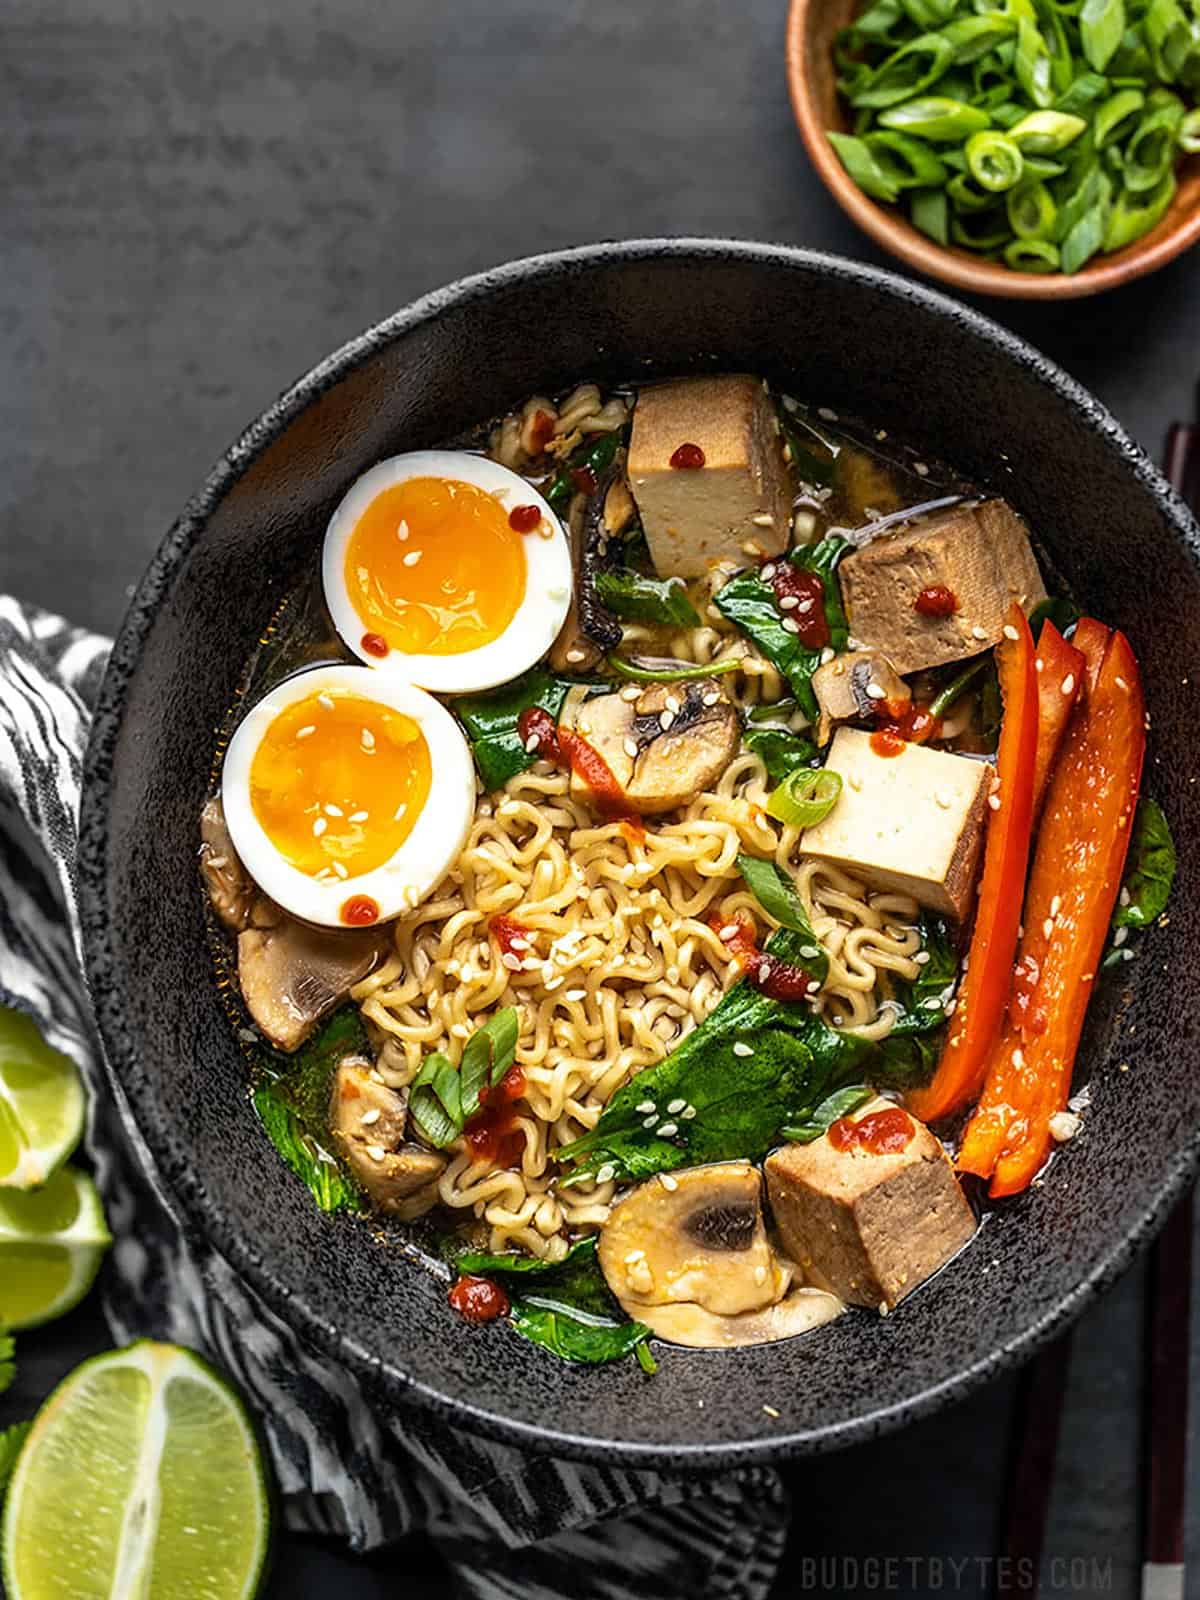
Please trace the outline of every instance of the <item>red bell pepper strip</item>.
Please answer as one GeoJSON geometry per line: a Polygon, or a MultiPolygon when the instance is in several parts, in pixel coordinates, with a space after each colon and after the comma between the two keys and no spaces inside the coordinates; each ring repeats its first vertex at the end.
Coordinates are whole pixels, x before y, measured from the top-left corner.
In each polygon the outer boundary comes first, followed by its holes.
{"type": "Polygon", "coordinates": [[[1066,1105],[1076,1051],[1119,888],[1136,808],[1145,748],[1145,707],[1136,659],[1123,633],[1114,633],[1095,670],[1099,632],[1087,630],[1081,647],[1096,681],[1073,716],[1063,751],[1052,773],[1026,898],[1017,981],[1005,1031],[994,1049],[983,1097],[967,1128],[958,1160],[960,1169],[991,1178],[990,1195],[1002,1198],[1025,1190],[1051,1150],[1050,1119],[1066,1105]]]}
{"type": "Polygon", "coordinates": [[[999,809],[990,809],[983,868],[969,959],[958,993],[952,1026],[932,1081],[906,1096],[906,1108],[923,1121],[939,1120],[964,1107],[978,1095],[1007,1004],[1027,867],[1033,816],[1033,791],[1039,724],[1039,697],[1033,640],[1023,610],[1014,604],[1008,622],[1016,637],[1005,636],[995,651],[1003,703],[997,766],[999,809]]]}
{"type": "Polygon", "coordinates": [[[1083,617],[1077,624],[1072,642],[1075,648],[1084,655],[1087,663],[1086,676],[1089,690],[1095,691],[1103,659],[1113,631],[1105,624],[1092,617],[1083,617]]]}
{"type": "Polygon", "coordinates": [[[1044,622],[1038,642],[1036,663],[1039,701],[1037,750],[1034,789],[1034,817],[1040,810],[1051,768],[1065,734],[1072,710],[1085,685],[1086,659],[1082,651],[1067,642],[1052,621],[1048,619],[1044,622]]]}

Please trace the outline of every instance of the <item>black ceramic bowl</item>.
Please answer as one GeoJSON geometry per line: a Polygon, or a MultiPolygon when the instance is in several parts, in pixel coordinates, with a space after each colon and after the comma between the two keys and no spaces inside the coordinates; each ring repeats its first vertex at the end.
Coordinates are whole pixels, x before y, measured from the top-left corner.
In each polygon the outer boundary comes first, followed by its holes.
{"type": "Polygon", "coordinates": [[[111,658],[87,760],[80,872],[89,975],[112,1068],[181,1210],[280,1315],[387,1401],[433,1406],[463,1425],[530,1446],[614,1463],[711,1466],[847,1444],[920,1415],[1027,1355],[1078,1312],[1147,1239],[1196,1163],[1200,1117],[1197,854],[1192,742],[1200,714],[1200,534],[1161,478],[1102,408],[1058,369],[994,324],[919,285],[841,259],[747,243],[673,241],[598,246],[517,263],[428,296],[344,347],[291,389],[238,439],[165,539],[138,591],[111,658]],[[975,1245],[887,1319],[855,1313],[798,1341],[725,1353],[667,1350],[653,1382],[633,1362],[595,1370],[562,1365],[500,1325],[471,1329],[447,1309],[444,1285],[355,1221],[321,1217],[266,1143],[249,1106],[243,1061],[212,982],[196,875],[197,819],[220,723],[248,655],[277,602],[316,558],[327,516],[349,483],[382,455],[436,443],[528,396],[591,376],[603,382],[717,369],[758,371],[798,394],[875,421],[1010,498],[1031,523],[1074,593],[1129,635],[1144,666],[1153,725],[1146,781],[1174,821],[1182,865],[1170,917],[1095,1009],[1081,1059],[1094,1101],[1081,1136],[1059,1155],[1041,1184],[988,1220],[975,1245]]]}

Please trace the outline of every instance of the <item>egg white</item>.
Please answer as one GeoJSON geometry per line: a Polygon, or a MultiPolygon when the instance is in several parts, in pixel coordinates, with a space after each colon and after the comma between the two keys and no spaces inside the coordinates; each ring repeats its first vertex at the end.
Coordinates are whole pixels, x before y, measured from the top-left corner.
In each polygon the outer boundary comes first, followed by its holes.
{"type": "Polygon", "coordinates": [[[354,482],[331,517],[324,542],[322,576],[325,598],[339,635],[351,651],[377,672],[399,677],[439,693],[467,692],[492,687],[513,679],[546,655],[565,621],[571,601],[573,574],[569,540],[552,508],[525,479],[489,458],[464,452],[430,450],[387,457],[354,482]],[[372,657],[361,648],[366,623],[351,601],[344,578],[346,550],[355,526],[372,501],[384,490],[419,476],[465,481],[493,495],[508,512],[518,505],[536,505],[542,513],[544,528],[523,535],[526,564],[526,587],[522,601],[508,626],[497,638],[476,649],[448,655],[405,653],[392,649],[385,658],[372,657]]]}
{"type": "Polygon", "coordinates": [[[427,692],[395,676],[348,664],[320,666],[298,673],[269,692],[247,714],[232,736],[222,767],[222,800],[228,829],[240,860],[263,891],[296,917],[318,925],[345,928],[339,910],[350,896],[366,895],[377,901],[381,923],[413,909],[436,885],[461,853],[474,816],[476,786],[473,762],[464,735],[452,715],[427,692]],[[256,817],[251,800],[250,773],[254,757],[271,723],[289,706],[329,689],[338,689],[401,712],[418,724],[428,746],[433,774],[428,798],[412,830],[397,852],[378,868],[334,882],[320,882],[291,864],[279,851],[256,817]]]}

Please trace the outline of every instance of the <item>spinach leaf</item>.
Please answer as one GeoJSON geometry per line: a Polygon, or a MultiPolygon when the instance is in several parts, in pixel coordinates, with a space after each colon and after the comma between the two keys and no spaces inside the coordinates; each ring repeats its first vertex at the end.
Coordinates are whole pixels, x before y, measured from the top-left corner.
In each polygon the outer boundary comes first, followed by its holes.
{"type": "Polygon", "coordinates": [[[742,743],[761,758],[770,778],[775,782],[781,781],[798,767],[809,764],[817,758],[817,747],[809,740],[784,728],[752,727],[743,730],[742,743]]]}
{"type": "Polygon", "coordinates": [[[328,1109],[334,1071],[339,1061],[350,1055],[370,1055],[368,1043],[357,1008],[349,1004],[337,1011],[295,1055],[289,1057],[264,1050],[258,1053],[262,1078],[253,1092],[252,1103],[266,1134],[290,1170],[305,1183],[319,1208],[328,1213],[363,1210],[363,1197],[336,1150],[328,1128],[328,1109]]]}
{"type": "Polygon", "coordinates": [[[505,782],[531,765],[537,757],[526,751],[518,731],[518,721],[522,712],[537,705],[557,719],[571,684],[570,680],[557,677],[540,668],[534,668],[512,682],[495,690],[452,700],[451,706],[467,731],[481,780],[489,793],[501,788],[505,782]]]}
{"type": "Polygon", "coordinates": [[[597,477],[611,465],[621,444],[627,433],[627,426],[585,439],[566,459],[557,466],[540,492],[555,512],[562,516],[568,509],[576,488],[572,475],[576,471],[589,470],[597,477]]]}
{"type": "Polygon", "coordinates": [[[457,1270],[508,1279],[512,1325],[523,1337],[568,1361],[593,1364],[621,1359],[645,1343],[650,1331],[642,1324],[628,1319],[609,1289],[597,1260],[597,1240],[594,1236],[575,1242],[562,1262],[550,1265],[530,1256],[459,1253],[455,1263],[457,1270]]]}
{"type": "Polygon", "coordinates": [[[836,578],[836,570],[842,559],[853,547],[849,540],[839,535],[828,535],[811,546],[798,546],[791,551],[788,558],[795,567],[814,572],[822,578],[824,591],[824,610],[830,634],[830,647],[838,653],[846,651],[849,635],[849,627],[839,584],[836,578]]]}
{"type": "Polygon", "coordinates": [[[21,1422],[0,1431],[0,1501],[3,1495],[16,1464],[19,1454],[32,1426],[32,1422],[21,1422]]]}
{"type": "Polygon", "coordinates": [[[781,432],[793,469],[802,482],[819,487],[828,487],[833,484],[840,447],[809,423],[798,411],[794,411],[785,403],[778,407],[781,432]]]}
{"type": "Polygon", "coordinates": [[[781,1136],[789,1142],[802,1143],[811,1143],[824,1134],[834,1122],[851,1113],[873,1097],[874,1091],[869,1085],[855,1084],[837,1090],[818,1106],[806,1120],[795,1124],[787,1125],[781,1129],[781,1136]]]}
{"type": "Polygon", "coordinates": [[[597,597],[616,617],[626,620],[655,624],[694,627],[699,626],[700,618],[687,595],[685,582],[676,576],[662,580],[625,569],[601,569],[594,575],[597,597]]]}
{"type": "Polygon", "coordinates": [[[11,1385],[15,1374],[15,1364],[13,1360],[15,1346],[12,1336],[0,1330],[0,1395],[11,1385]]]}
{"type": "Polygon", "coordinates": [[[757,570],[747,569],[731,577],[714,596],[714,602],[722,614],[745,633],[761,654],[782,673],[791,687],[800,708],[811,720],[817,720],[819,709],[811,684],[812,677],[821,660],[821,651],[802,644],[798,636],[783,627],[784,614],[779,610],[774,590],[762,579],[757,570]]]}
{"type": "Polygon", "coordinates": [[[519,1027],[517,1010],[513,1007],[503,1008],[472,1034],[464,1049],[460,1065],[456,1068],[445,1055],[435,1051],[426,1057],[410,1088],[409,1115],[425,1139],[436,1148],[446,1148],[460,1136],[466,1123],[479,1112],[485,1091],[499,1083],[513,1062],[519,1027]]]}
{"type": "Polygon", "coordinates": [[[1168,822],[1160,806],[1153,799],[1143,798],[1138,806],[1126,867],[1122,893],[1112,919],[1113,928],[1145,928],[1162,914],[1168,901],[1177,867],[1176,852],[1168,822]]]}
{"type": "Polygon", "coordinates": [[[829,960],[812,927],[803,904],[791,882],[774,862],[739,853],[737,865],[756,900],[775,921],[802,937],[797,949],[798,965],[822,984],[828,975],[829,960]]]}
{"type": "Polygon", "coordinates": [[[919,975],[911,984],[897,983],[891,1000],[898,1012],[891,1032],[877,1044],[872,1061],[872,1080],[877,1086],[904,1089],[924,1084],[932,1075],[942,1050],[942,1038],[947,1019],[946,1005],[952,997],[958,973],[956,953],[948,925],[941,919],[922,919],[922,950],[930,959],[921,965],[919,975]]]}

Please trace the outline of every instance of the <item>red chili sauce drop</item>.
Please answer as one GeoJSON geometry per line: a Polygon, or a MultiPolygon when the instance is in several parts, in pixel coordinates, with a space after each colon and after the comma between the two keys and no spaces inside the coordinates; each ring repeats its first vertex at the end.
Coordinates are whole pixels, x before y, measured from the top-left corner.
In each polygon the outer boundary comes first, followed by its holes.
{"type": "Polygon", "coordinates": [[[880,725],[871,737],[871,747],[878,756],[891,757],[899,755],[907,743],[925,744],[940,735],[941,727],[940,720],[924,707],[915,702],[881,701],[877,713],[880,725]]]}
{"type": "Polygon", "coordinates": [[[522,533],[529,533],[538,527],[542,519],[542,513],[538,506],[531,504],[522,504],[514,507],[509,514],[509,523],[513,530],[522,533]]]}
{"type": "Polygon", "coordinates": [[[571,729],[560,727],[557,731],[559,749],[573,771],[590,789],[595,806],[602,816],[612,820],[634,823],[641,827],[640,819],[604,758],[589,742],[571,729]]]}
{"type": "Polygon", "coordinates": [[[555,415],[544,410],[538,410],[533,419],[530,432],[534,455],[544,452],[554,435],[555,425],[555,415]]]}
{"type": "Polygon", "coordinates": [[[679,445],[670,457],[669,462],[670,467],[681,470],[697,470],[704,467],[706,459],[703,449],[697,444],[686,442],[679,445]]]}
{"type": "Polygon", "coordinates": [[[845,1151],[857,1148],[872,1154],[896,1154],[906,1149],[914,1134],[914,1124],[908,1114],[898,1107],[892,1107],[869,1113],[857,1120],[842,1118],[832,1124],[827,1135],[830,1143],[834,1148],[845,1151]]]}
{"type": "Polygon", "coordinates": [[[520,1159],[525,1147],[524,1136],[517,1125],[513,1104],[525,1091],[525,1076],[522,1068],[514,1063],[499,1083],[481,1094],[482,1108],[464,1129],[465,1138],[474,1158],[480,1162],[489,1161],[501,1167],[514,1166],[520,1159]]]}
{"type": "Polygon", "coordinates": [[[489,929],[499,948],[502,955],[513,955],[523,959],[529,947],[529,930],[515,919],[505,914],[496,914],[489,919],[489,929]]]}
{"type": "Polygon", "coordinates": [[[498,1284],[487,1278],[464,1275],[458,1278],[449,1291],[448,1296],[449,1304],[463,1319],[472,1324],[484,1324],[507,1314],[510,1308],[508,1296],[498,1284]]]}
{"type": "Polygon", "coordinates": [[[557,726],[552,716],[540,706],[527,707],[520,713],[517,725],[518,736],[527,750],[531,741],[535,741],[533,752],[551,761],[560,760],[562,756],[558,736],[557,726]]]}
{"type": "Polygon", "coordinates": [[[790,618],[797,626],[796,637],[809,649],[822,649],[830,643],[830,631],[824,608],[825,587],[820,574],[795,567],[789,560],[776,561],[770,582],[785,618],[790,618]]]}
{"type": "Polygon", "coordinates": [[[816,993],[820,986],[819,982],[803,969],[792,965],[769,953],[763,953],[751,977],[756,986],[770,998],[785,1001],[800,1001],[816,993]]]}
{"type": "Polygon", "coordinates": [[[386,657],[389,652],[388,642],[382,636],[375,633],[368,632],[363,635],[361,641],[361,647],[367,654],[379,658],[386,657]]]}
{"type": "Polygon", "coordinates": [[[731,957],[735,958],[746,972],[755,972],[762,957],[757,945],[755,924],[748,913],[740,909],[727,918],[715,911],[708,919],[708,924],[731,957]]]}
{"type": "Polygon", "coordinates": [[[586,495],[595,494],[598,488],[598,478],[596,473],[589,465],[571,469],[570,476],[573,485],[577,491],[586,495]]]}
{"type": "Polygon", "coordinates": [[[956,594],[945,585],[937,584],[922,589],[913,601],[913,609],[921,615],[930,618],[944,618],[954,615],[958,609],[958,600],[956,594]]]}
{"type": "Polygon", "coordinates": [[[369,896],[359,895],[348,899],[339,910],[342,922],[350,926],[368,926],[378,921],[380,916],[380,908],[377,902],[369,896]]]}

